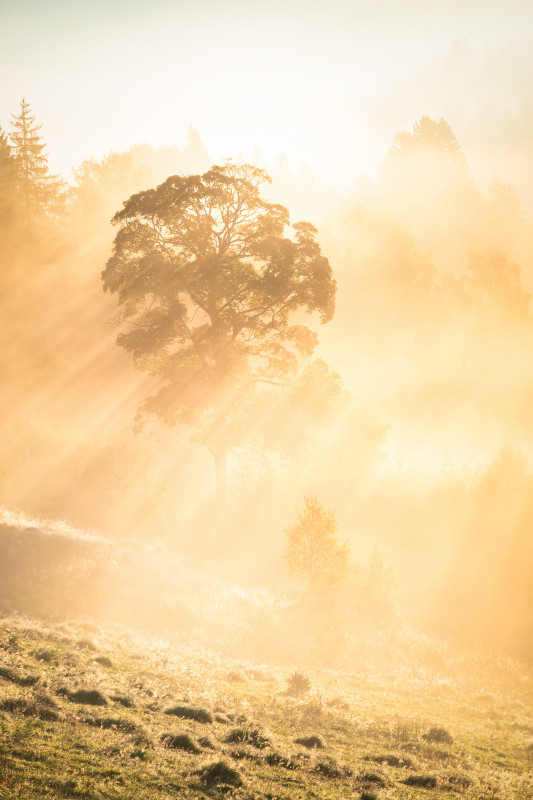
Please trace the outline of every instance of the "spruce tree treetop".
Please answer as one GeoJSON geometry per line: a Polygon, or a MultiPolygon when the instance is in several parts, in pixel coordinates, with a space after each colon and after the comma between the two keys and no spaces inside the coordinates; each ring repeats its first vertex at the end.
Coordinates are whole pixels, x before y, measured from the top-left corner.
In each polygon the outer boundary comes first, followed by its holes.
{"type": "Polygon", "coordinates": [[[27,213],[49,210],[58,202],[58,196],[62,187],[62,181],[56,176],[49,174],[47,155],[45,151],[45,145],[39,132],[42,126],[37,124],[35,115],[31,111],[29,103],[23,98],[21,102],[20,114],[12,116],[12,124],[13,130],[10,135],[14,155],[18,163],[20,176],[20,187],[27,213]]]}
{"type": "Polygon", "coordinates": [[[0,229],[7,225],[11,220],[16,209],[17,204],[19,180],[19,171],[18,164],[12,152],[7,135],[0,126],[0,229]]]}

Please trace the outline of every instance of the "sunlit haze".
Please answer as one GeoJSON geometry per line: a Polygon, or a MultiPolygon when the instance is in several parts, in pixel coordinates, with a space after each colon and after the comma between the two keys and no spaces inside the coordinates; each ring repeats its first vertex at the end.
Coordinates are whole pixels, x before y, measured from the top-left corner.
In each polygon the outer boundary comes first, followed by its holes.
{"type": "Polygon", "coordinates": [[[394,133],[423,114],[447,118],[481,180],[489,181],[496,175],[519,186],[529,204],[533,203],[525,160],[533,136],[531,116],[532,90],[531,4],[524,0],[506,3],[469,1],[428,4],[420,1],[287,3],[203,2],[80,2],[5,0],[1,3],[0,54],[4,83],[0,112],[6,120],[22,96],[27,96],[42,122],[49,148],[51,168],[66,175],[84,159],[126,149],[140,142],[156,145],[182,144],[188,124],[194,124],[215,159],[242,154],[249,158],[257,146],[271,167],[279,153],[284,153],[295,170],[306,164],[326,182],[347,189],[360,172],[375,174],[394,133]]]}
{"type": "Polygon", "coordinates": [[[56,770],[53,758],[29,756],[36,731],[48,737],[49,725],[79,725],[85,733],[63,735],[54,752],[90,736],[75,758],[115,759],[95,782],[48,783],[43,797],[155,798],[216,796],[202,769],[211,749],[243,770],[278,770],[277,783],[234,783],[235,797],[407,799],[416,788],[460,792],[474,800],[527,800],[533,721],[526,713],[533,641],[533,2],[458,0],[207,1],[153,0],[0,0],[0,550],[0,729],[14,737],[13,766],[4,768],[5,745],[0,748],[0,797],[40,798],[15,782],[34,768],[56,770]],[[210,724],[218,733],[189,749],[185,783],[168,784],[171,729],[162,714],[184,698],[210,709],[208,722],[186,715],[184,725],[210,724]],[[336,755],[352,759],[355,733],[365,743],[356,769],[295,750],[294,718],[310,734],[343,738],[336,755]],[[258,663],[278,673],[261,688],[265,725],[279,729],[280,744],[250,742],[258,663]],[[330,669],[331,686],[345,674],[352,698],[327,705],[317,677],[330,669]],[[87,643],[80,625],[117,648],[122,677],[87,643]],[[90,718],[73,705],[96,688],[110,696],[90,718]],[[452,709],[460,717],[453,758],[440,749],[456,740],[442,728],[452,709]],[[401,722],[397,705],[416,697],[422,721],[401,722]],[[205,659],[207,680],[203,698],[197,698],[195,659],[205,659]],[[147,678],[143,652],[172,672],[169,685],[153,665],[147,678]],[[362,676],[380,693],[383,712],[372,708],[362,676]],[[147,637],[127,666],[125,652],[136,636],[147,637]],[[132,783],[115,781],[124,763],[135,774],[132,783]],[[143,716],[151,732],[117,715],[143,716]],[[368,780],[369,758],[386,770],[368,780]],[[232,698],[231,718],[212,718],[232,698]],[[489,743],[500,785],[486,765],[489,743]],[[28,631],[45,646],[19,644],[28,631]],[[485,731],[478,747],[469,722],[485,731]],[[248,737],[228,729],[240,719],[248,737]]]}

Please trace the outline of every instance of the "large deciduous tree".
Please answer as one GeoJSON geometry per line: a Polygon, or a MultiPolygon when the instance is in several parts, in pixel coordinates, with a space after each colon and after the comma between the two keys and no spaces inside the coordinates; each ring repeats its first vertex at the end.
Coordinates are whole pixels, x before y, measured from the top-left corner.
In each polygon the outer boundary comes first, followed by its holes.
{"type": "Polygon", "coordinates": [[[235,442],[236,431],[242,428],[242,409],[249,406],[250,390],[259,383],[284,383],[298,367],[301,358],[310,355],[317,344],[317,334],[301,323],[301,313],[317,313],[322,323],[333,317],[336,286],[328,260],[322,254],[312,225],[304,221],[290,226],[287,208],[267,201],[261,194],[261,185],[271,181],[266,172],[249,165],[228,164],[215,166],[202,175],[172,176],[156,188],[133,195],[112,220],[119,227],[112,254],[103,273],[104,289],[117,294],[125,327],[116,341],[132,355],[136,366],[161,379],[160,389],[143,403],[138,416],[153,414],[169,424],[202,422],[203,440],[214,456],[219,499],[224,496],[227,454],[235,442]]]}

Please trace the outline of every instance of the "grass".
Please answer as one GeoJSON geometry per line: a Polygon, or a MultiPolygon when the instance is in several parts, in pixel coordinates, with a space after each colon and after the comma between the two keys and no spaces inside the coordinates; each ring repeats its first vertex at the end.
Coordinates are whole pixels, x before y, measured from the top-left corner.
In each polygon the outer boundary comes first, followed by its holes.
{"type": "Polygon", "coordinates": [[[531,674],[508,660],[484,658],[483,687],[479,685],[479,664],[457,653],[448,678],[440,673],[423,677],[355,671],[326,671],[315,677],[319,688],[335,682],[348,704],[331,706],[315,702],[311,693],[293,698],[284,691],[291,668],[268,667],[269,681],[252,679],[254,667],[167,640],[147,639],[117,628],[45,623],[14,617],[0,619],[0,800],[84,799],[92,800],[156,800],[229,797],[244,800],[267,796],[273,800],[372,798],[395,800],[468,798],[472,800],[529,800],[533,795],[531,674]],[[302,743],[316,737],[325,747],[312,749],[302,743]],[[112,670],[97,662],[100,657],[112,660],[112,670]],[[85,639],[96,643],[93,649],[78,646],[85,639]],[[234,681],[234,673],[246,675],[245,681],[234,681]],[[89,702],[104,697],[106,705],[89,702]]]}

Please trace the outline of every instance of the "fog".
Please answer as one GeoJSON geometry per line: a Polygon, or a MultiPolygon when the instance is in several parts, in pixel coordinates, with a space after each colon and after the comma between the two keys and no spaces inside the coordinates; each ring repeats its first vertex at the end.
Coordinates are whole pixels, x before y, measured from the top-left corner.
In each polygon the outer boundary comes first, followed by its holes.
{"type": "MultiPolygon", "coordinates": [[[[2,383],[0,402],[0,495],[6,537],[33,527],[60,539],[41,556],[57,590],[28,593],[28,574],[20,573],[5,538],[0,607],[61,617],[70,593],[76,612],[129,622],[134,617],[155,630],[201,628],[214,643],[221,628],[232,646],[243,630],[257,629],[246,657],[276,657],[270,636],[278,625],[293,633],[285,658],[340,659],[344,634],[356,645],[411,626],[426,633],[531,659],[533,439],[531,425],[533,318],[533,237],[531,180],[531,43],[526,37],[527,4],[447,4],[447,11],[409,2],[399,16],[395,4],[342,4],[311,11],[297,3],[264,12],[230,3],[223,22],[214,7],[201,37],[196,10],[181,8],[182,42],[173,5],[159,2],[149,12],[131,3],[122,25],[116,8],[52,3],[45,25],[58,56],[41,67],[43,6],[7,3],[3,7],[3,60],[13,56],[6,32],[27,29],[25,44],[0,104],[0,126],[10,135],[24,95],[37,118],[50,169],[30,204],[21,179],[9,171],[17,150],[12,137],[3,143],[0,188],[2,383]],[[166,425],[152,414],[140,428],[137,410],[162,387],[156,369],[135,369],[131,354],[115,343],[126,318],[114,292],[104,292],[101,275],[112,254],[117,228],[110,221],[132,194],[157,187],[169,177],[201,174],[227,159],[265,169],[273,180],[261,188],[269,202],[286,205],[292,222],[310,220],[337,284],[335,314],[329,322],[297,309],[293,321],[313,329],[319,343],[282,382],[248,393],[231,427],[225,497],[218,495],[206,416],[166,425]],[[312,598],[304,575],[291,575],[286,554],[287,531],[310,496],[335,513],[340,540],[349,546],[349,567],[343,588],[312,598]],[[319,655],[303,641],[314,625],[334,619],[343,636],[326,638],[319,655]],[[142,72],[147,59],[132,60],[136,52],[159,53],[156,69],[142,72]],[[84,553],[62,542],[91,541],[84,553]],[[153,613],[141,613],[142,597],[149,598],[153,613]],[[305,637],[294,633],[305,617],[305,637]]],[[[40,553],[39,537],[19,551],[40,553]]]]}

